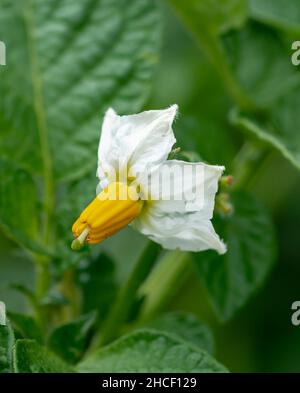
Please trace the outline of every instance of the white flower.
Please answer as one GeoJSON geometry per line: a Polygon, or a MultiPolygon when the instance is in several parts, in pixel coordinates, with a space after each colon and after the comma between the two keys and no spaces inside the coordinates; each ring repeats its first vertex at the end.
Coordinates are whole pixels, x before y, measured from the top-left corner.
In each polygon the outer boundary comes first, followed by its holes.
{"type": "Polygon", "coordinates": [[[171,126],[177,113],[177,104],[167,109],[149,111],[127,116],[119,116],[112,108],[107,111],[104,118],[98,153],[98,165],[97,174],[102,190],[94,200],[82,213],[73,226],[73,234],[77,237],[75,248],[79,246],[85,241],[89,243],[98,243],[130,223],[136,229],[167,249],[177,249],[189,251],[201,251],[213,248],[221,254],[226,253],[226,247],[214,230],[211,220],[213,215],[215,195],[218,189],[218,182],[224,170],[224,166],[214,166],[201,163],[188,163],[176,160],[166,160],[176,140],[171,126]]]}

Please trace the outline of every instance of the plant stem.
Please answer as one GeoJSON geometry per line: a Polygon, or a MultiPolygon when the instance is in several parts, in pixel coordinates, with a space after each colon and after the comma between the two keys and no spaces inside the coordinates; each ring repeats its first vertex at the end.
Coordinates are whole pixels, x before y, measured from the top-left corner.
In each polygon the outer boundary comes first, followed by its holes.
{"type": "Polygon", "coordinates": [[[158,244],[151,242],[142,254],[129,277],[127,281],[121,289],[116,301],[109,314],[102,328],[101,334],[96,338],[92,346],[96,348],[108,343],[114,339],[118,334],[122,324],[125,322],[127,317],[136,298],[137,292],[139,288],[151,270],[161,249],[158,244]]]}
{"type": "Polygon", "coordinates": [[[225,54],[218,37],[212,35],[211,37],[205,40],[201,39],[202,35],[198,35],[198,41],[212,65],[213,65],[223,81],[226,88],[228,92],[232,99],[239,108],[246,110],[254,111],[255,107],[254,103],[246,96],[237,82],[226,60],[225,54]]]}
{"type": "Polygon", "coordinates": [[[63,278],[60,284],[61,293],[68,299],[70,303],[64,307],[64,317],[66,322],[79,316],[80,312],[81,300],[80,294],[78,288],[75,283],[75,272],[74,268],[70,268],[64,272],[63,278]]]}
{"type": "Polygon", "coordinates": [[[175,11],[191,33],[198,45],[199,45],[210,62],[214,67],[221,77],[228,92],[236,104],[242,109],[254,111],[256,110],[255,104],[247,96],[237,82],[226,59],[226,54],[224,51],[219,39],[217,28],[213,26],[202,17],[200,21],[195,15],[196,10],[190,3],[179,0],[169,0],[170,5],[171,4],[175,11]]]}
{"type": "Polygon", "coordinates": [[[155,317],[159,312],[163,311],[186,281],[192,271],[192,266],[189,253],[180,251],[172,251],[166,253],[166,254],[140,289],[140,294],[146,298],[145,302],[142,307],[138,321],[138,325],[144,324],[155,317]]]}
{"type": "MultiPolygon", "coordinates": [[[[45,111],[43,79],[40,70],[40,66],[36,46],[35,38],[36,36],[32,10],[33,6],[31,0],[27,0],[27,6],[26,11],[23,16],[24,18],[26,35],[30,62],[33,96],[33,104],[39,136],[42,159],[43,163],[44,199],[45,214],[43,224],[43,242],[46,247],[50,246],[52,242],[53,228],[52,222],[53,218],[55,195],[51,151],[48,138],[48,130],[47,119],[45,111]]],[[[49,257],[37,257],[37,297],[40,298],[47,292],[50,283],[49,264],[49,257]]]]}
{"type": "Polygon", "coordinates": [[[49,286],[50,278],[48,265],[48,261],[47,259],[43,257],[39,257],[38,259],[37,257],[36,268],[36,295],[39,300],[44,297],[46,293],[49,286]]]}
{"type": "Polygon", "coordinates": [[[35,305],[34,309],[35,313],[35,318],[43,333],[46,334],[47,328],[47,317],[45,309],[40,303],[41,299],[46,295],[48,288],[50,284],[50,277],[48,263],[49,263],[47,258],[43,256],[37,255],[35,259],[36,273],[35,277],[36,277],[35,305]]]}

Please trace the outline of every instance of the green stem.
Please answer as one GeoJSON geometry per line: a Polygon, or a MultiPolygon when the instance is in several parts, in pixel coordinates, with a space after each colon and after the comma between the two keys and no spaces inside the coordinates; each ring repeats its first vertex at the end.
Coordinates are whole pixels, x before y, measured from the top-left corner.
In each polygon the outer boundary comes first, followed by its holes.
{"type": "Polygon", "coordinates": [[[126,320],[130,312],[132,306],[136,300],[137,292],[141,285],[147,277],[153,266],[161,249],[158,244],[151,242],[142,254],[124,286],[121,289],[116,301],[109,314],[102,328],[101,334],[96,338],[93,344],[93,347],[98,347],[108,343],[114,339],[118,334],[122,325],[126,320]]]}
{"type": "Polygon", "coordinates": [[[50,283],[50,277],[48,263],[47,259],[40,257],[41,258],[37,258],[36,267],[36,295],[39,300],[43,298],[46,294],[50,283]]]}
{"type": "MultiPolygon", "coordinates": [[[[51,153],[48,138],[48,131],[43,92],[43,84],[38,57],[36,52],[35,37],[36,37],[31,0],[27,0],[27,4],[26,11],[23,15],[26,29],[27,42],[30,59],[33,99],[33,103],[39,136],[40,142],[41,152],[43,163],[44,197],[45,214],[43,224],[43,241],[46,248],[52,243],[52,223],[54,208],[54,184],[51,153]]],[[[37,257],[37,297],[40,298],[47,292],[50,284],[49,261],[49,257],[37,257]]]]}
{"type": "Polygon", "coordinates": [[[189,253],[178,251],[173,251],[165,253],[166,254],[141,288],[139,292],[146,299],[141,309],[138,324],[143,324],[156,317],[159,312],[163,311],[182,287],[192,272],[192,266],[189,253]]]}
{"type": "Polygon", "coordinates": [[[226,55],[220,42],[216,28],[212,26],[203,18],[200,19],[195,16],[196,9],[187,1],[185,2],[181,0],[169,0],[169,2],[172,6],[189,31],[191,32],[195,40],[211,63],[219,74],[222,79],[227,90],[235,103],[242,109],[254,111],[256,110],[255,104],[247,96],[237,82],[226,59],[226,55]]]}
{"type": "Polygon", "coordinates": [[[68,299],[70,303],[64,307],[64,318],[66,322],[75,318],[79,316],[80,312],[81,304],[81,298],[79,290],[75,282],[75,268],[70,268],[64,272],[63,278],[60,284],[61,293],[68,299]]]}
{"type": "Polygon", "coordinates": [[[228,92],[232,99],[239,108],[246,110],[252,111],[256,110],[255,105],[244,93],[234,77],[230,68],[226,60],[226,56],[217,36],[211,35],[210,40],[207,36],[206,39],[201,39],[202,35],[198,34],[198,41],[212,65],[213,65],[220,76],[228,92]]]}
{"type": "Polygon", "coordinates": [[[49,263],[47,258],[39,255],[37,255],[35,259],[36,273],[35,278],[36,276],[36,288],[35,295],[36,295],[35,299],[36,303],[34,308],[36,320],[40,327],[42,332],[46,335],[47,327],[47,317],[45,308],[40,303],[41,299],[46,295],[48,287],[49,287],[50,279],[48,264],[49,263]]]}

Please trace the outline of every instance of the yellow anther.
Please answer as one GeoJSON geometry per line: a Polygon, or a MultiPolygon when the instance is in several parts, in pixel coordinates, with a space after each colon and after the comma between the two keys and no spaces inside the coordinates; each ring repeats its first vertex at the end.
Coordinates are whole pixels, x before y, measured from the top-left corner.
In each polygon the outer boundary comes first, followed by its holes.
{"type": "Polygon", "coordinates": [[[73,225],[72,229],[73,233],[76,238],[72,244],[72,249],[76,250],[80,249],[84,242],[91,244],[100,243],[129,224],[132,220],[138,216],[141,210],[143,203],[139,198],[138,192],[134,186],[129,186],[124,183],[116,182],[111,184],[99,194],[83,211],[73,225]]]}

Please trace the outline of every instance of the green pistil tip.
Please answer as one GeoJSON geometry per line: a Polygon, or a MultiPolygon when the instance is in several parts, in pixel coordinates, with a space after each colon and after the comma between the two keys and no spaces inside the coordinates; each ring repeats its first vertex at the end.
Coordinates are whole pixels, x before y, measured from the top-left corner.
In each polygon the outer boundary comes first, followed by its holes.
{"type": "Polygon", "coordinates": [[[87,226],[78,237],[74,240],[73,241],[71,245],[71,249],[75,251],[78,251],[82,249],[84,245],[86,239],[89,233],[89,229],[87,226]]]}
{"type": "Polygon", "coordinates": [[[71,245],[71,249],[74,251],[78,251],[82,249],[84,245],[84,243],[80,242],[81,241],[77,238],[78,239],[74,239],[71,245]]]}

